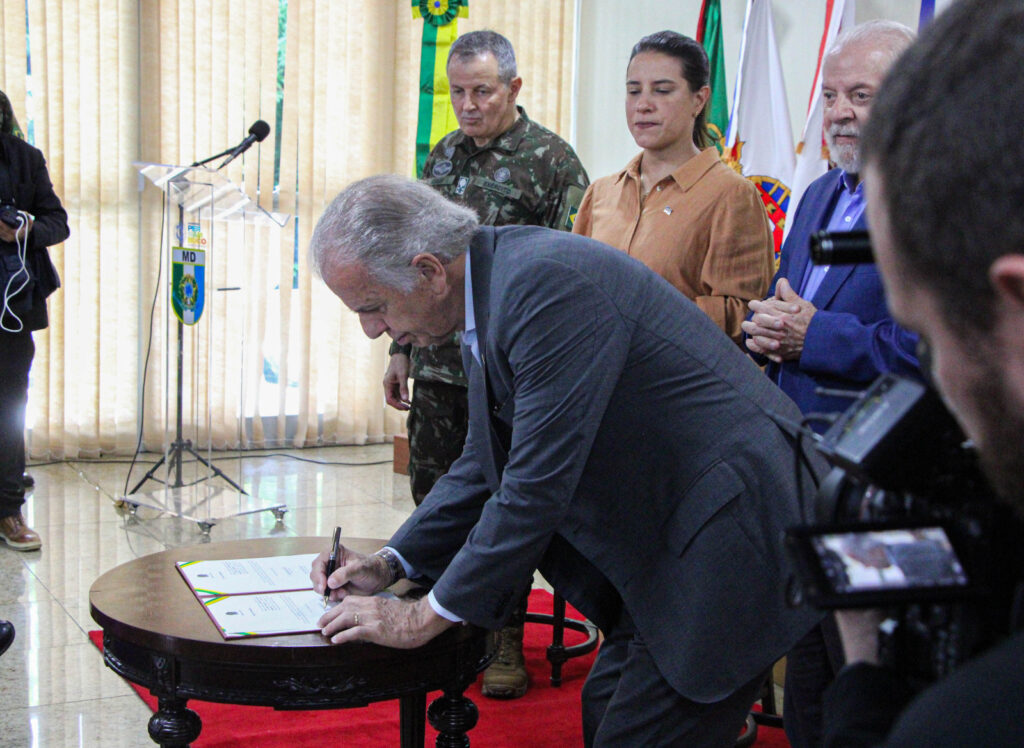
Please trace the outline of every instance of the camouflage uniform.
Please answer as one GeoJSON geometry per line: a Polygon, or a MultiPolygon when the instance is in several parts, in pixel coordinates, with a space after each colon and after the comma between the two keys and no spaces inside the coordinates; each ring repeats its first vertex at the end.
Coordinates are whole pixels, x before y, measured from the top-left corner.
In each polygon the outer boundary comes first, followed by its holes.
{"type": "MultiPolygon", "coordinates": [[[[426,161],[422,179],[446,197],[475,210],[483,225],[537,225],[569,231],[589,180],[573,149],[560,137],[529,119],[522,107],[517,107],[519,116],[512,127],[482,148],[458,129],[439,140],[426,161]]],[[[416,381],[407,425],[410,444],[409,472],[414,499],[418,505],[437,479],[446,473],[452,462],[461,454],[468,426],[467,383],[457,338],[448,344],[422,348],[392,345],[391,351],[411,354],[410,376],[416,381]]]]}

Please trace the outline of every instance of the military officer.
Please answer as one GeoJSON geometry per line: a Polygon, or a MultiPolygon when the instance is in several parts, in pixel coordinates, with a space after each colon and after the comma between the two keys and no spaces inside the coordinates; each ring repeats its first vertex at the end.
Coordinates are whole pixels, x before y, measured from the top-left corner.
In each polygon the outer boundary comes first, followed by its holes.
{"type": "MultiPolygon", "coordinates": [[[[474,31],[457,38],[450,50],[447,67],[451,101],[460,127],[437,142],[425,164],[421,178],[445,196],[476,211],[483,225],[536,225],[569,231],[589,180],[572,147],[557,135],[530,119],[523,108],[515,104],[523,81],[517,74],[514,50],[508,39],[492,31],[474,31]]],[[[468,425],[467,384],[457,339],[447,344],[417,349],[401,340],[394,341],[384,383],[387,404],[409,412],[407,425],[410,448],[409,472],[414,501],[418,505],[462,451],[468,425]],[[411,399],[408,382],[410,375],[415,381],[411,399]]],[[[526,693],[527,679],[522,653],[522,637],[525,597],[522,607],[501,635],[499,654],[484,676],[483,694],[498,698],[516,698],[526,693]]]]}

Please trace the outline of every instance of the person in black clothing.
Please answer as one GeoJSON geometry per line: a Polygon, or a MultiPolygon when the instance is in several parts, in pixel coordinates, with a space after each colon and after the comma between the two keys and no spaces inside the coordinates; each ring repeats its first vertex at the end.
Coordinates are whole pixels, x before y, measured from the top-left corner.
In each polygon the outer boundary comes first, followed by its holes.
{"type": "MultiPolygon", "coordinates": [[[[1019,121],[1024,94],[1024,4],[1019,0],[960,0],[939,16],[893,67],[878,93],[863,138],[873,248],[894,319],[922,336],[933,381],[976,448],[987,477],[1002,499],[1024,518],[1024,283],[1024,145],[1019,121]]],[[[1015,632],[916,695],[907,681],[878,663],[878,615],[872,611],[837,613],[847,662],[825,698],[825,746],[1024,746],[1024,633],[1015,632]]]]}
{"type": "Polygon", "coordinates": [[[0,620],[0,656],[9,648],[15,637],[15,629],[13,624],[7,621],[0,620]]]}
{"type": "Polygon", "coordinates": [[[17,137],[13,112],[7,97],[0,92],[3,101],[0,105],[0,540],[16,550],[27,551],[41,548],[40,536],[26,524],[22,512],[25,496],[23,479],[25,464],[24,430],[29,374],[35,349],[31,332],[48,326],[46,299],[59,285],[59,279],[46,248],[65,240],[69,234],[67,215],[53,189],[42,152],[17,137]]]}

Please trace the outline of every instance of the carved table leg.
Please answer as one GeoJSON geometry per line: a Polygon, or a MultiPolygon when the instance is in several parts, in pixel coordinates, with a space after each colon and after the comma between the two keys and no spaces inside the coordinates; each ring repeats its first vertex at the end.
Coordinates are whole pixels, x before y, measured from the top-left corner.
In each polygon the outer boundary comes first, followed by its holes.
{"type": "Polygon", "coordinates": [[[437,748],[469,748],[470,742],[466,733],[476,725],[479,716],[477,706],[460,692],[446,692],[432,703],[427,712],[428,721],[439,733],[436,743],[437,748]]]}
{"type": "Polygon", "coordinates": [[[401,748],[424,748],[425,732],[426,692],[400,697],[400,742],[401,748]]]}
{"type": "Polygon", "coordinates": [[[150,738],[164,748],[185,748],[197,739],[201,730],[201,721],[199,715],[186,707],[187,699],[159,697],[159,710],[149,719],[148,728],[150,738]]]}

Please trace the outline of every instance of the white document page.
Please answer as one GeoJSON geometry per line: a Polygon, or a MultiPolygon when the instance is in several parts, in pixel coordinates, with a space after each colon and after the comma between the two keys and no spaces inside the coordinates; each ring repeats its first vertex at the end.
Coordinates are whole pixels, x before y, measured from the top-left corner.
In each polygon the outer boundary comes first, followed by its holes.
{"type": "MultiPolygon", "coordinates": [[[[315,554],[227,560],[208,560],[176,562],[176,566],[222,635],[227,639],[270,635],[318,632],[317,622],[325,612],[324,597],[313,590],[309,574],[315,554]]],[[[381,591],[376,596],[395,598],[390,591],[381,591]]],[[[337,602],[328,602],[327,608],[333,607],[337,602]]]]}
{"type": "Polygon", "coordinates": [[[199,598],[213,596],[303,590],[312,591],[312,585],[309,576],[313,560],[317,554],[300,554],[288,556],[222,560],[179,561],[175,565],[199,598]]]}
{"type": "MultiPolygon", "coordinates": [[[[225,638],[234,638],[312,632],[321,630],[316,624],[325,611],[323,597],[311,589],[305,590],[274,593],[230,595],[200,599],[207,612],[225,638]]],[[[329,607],[337,604],[332,602],[329,607]]]]}

